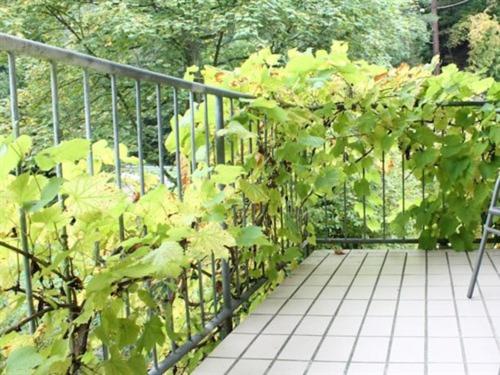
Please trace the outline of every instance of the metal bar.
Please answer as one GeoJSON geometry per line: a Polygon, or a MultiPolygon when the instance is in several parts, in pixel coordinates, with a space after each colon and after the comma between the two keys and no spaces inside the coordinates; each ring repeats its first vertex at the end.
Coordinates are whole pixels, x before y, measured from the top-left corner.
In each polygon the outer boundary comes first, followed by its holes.
{"type": "MultiPolygon", "coordinates": [[[[20,120],[17,90],[17,79],[15,59],[15,54],[8,52],[8,59],[9,88],[10,98],[10,106],[12,127],[14,139],[20,137],[20,120]]],[[[26,300],[28,316],[33,316],[35,312],[33,296],[31,273],[31,264],[29,257],[25,256],[23,258],[24,277],[26,293],[26,300]]],[[[26,217],[24,210],[20,207],[19,211],[21,248],[26,253],[30,253],[29,248],[26,217]]],[[[29,321],[29,330],[31,334],[34,334],[36,330],[36,322],[34,319],[29,321]]],[[[16,170],[16,175],[21,174],[21,168],[19,165],[16,170]]]]}
{"type": "Polygon", "coordinates": [[[181,166],[180,141],[180,136],[179,132],[180,132],[179,124],[178,93],[177,88],[173,87],[173,102],[174,116],[175,130],[174,128],[175,136],[175,144],[176,172],[178,195],[180,200],[183,201],[182,173],[181,166]]]}
{"type": "Polygon", "coordinates": [[[383,228],[382,233],[383,231],[383,238],[386,238],[386,182],[385,177],[386,179],[385,172],[385,152],[382,152],[382,211],[383,219],[382,224],[383,228]]]}
{"type": "MultiPolygon", "coordinates": [[[[115,178],[116,184],[119,189],[122,189],[121,170],[121,163],[119,145],[119,126],[118,117],[117,96],[118,98],[117,89],[116,78],[113,74],[111,77],[111,87],[112,109],[113,140],[114,155],[115,169],[115,178]]],[[[123,216],[120,216],[118,222],[119,220],[119,237],[120,241],[124,241],[125,235],[123,216]]]]}
{"type": "Polygon", "coordinates": [[[189,90],[193,92],[210,94],[223,96],[231,98],[255,98],[251,95],[236,92],[181,79],[167,75],[146,70],[128,65],[118,63],[108,60],[95,57],[74,51],[56,47],[33,41],[20,38],[3,33],[0,33],[0,50],[15,52],[20,54],[51,61],[57,61],[68,65],[75,66],[114,76],[127,77],[136,80],[146,81],[161,84],[166,84],[173,87],[189,90]]]}
{"type": "Polygon", "coordinates": [[[183,270],[182,277],[183,285],[182,290],[185,308],[185,314],[188,339],[191,340],[192,334],[191,327],[191,323],[189,305],[189,297],[188,292],[187,275],[186,270],[183,270]]]}
{"type": "Polygon", "coordinates": [[[89,75],[88,71],[84,69],[83,74],[83,86],[84,106],[85,126],[85,130],[86,138],[89,142],[89,152],[87,160],[87,171],[90,176],[94,175],[93,155],[92,144],[93,138],[92,134],[91,117],[90,98],[89,75]]]}
{"type": "Polygon", "coordinates": [[[217,164],[224,164],[225,162],[224,136],[219,135],[219,130],[223,130],[224,126],[223,98],[219,96],[216,96],[215,114],[216,118],[216,133],[215,138],[216,158],[217,164]]]}
{"type": "MultiPolygon", "coordinates": [[[[366,208],[366,195],[363,195],[362,200],[363,221],[363,238],[366,238],[367,225],[366,208]]],[[[365,181],[365,169],[363,166],[362,173],[362,177],[365,181]]]]}
{"type": "Polygon", "coordinates": [[[161,106],[161,85],[157,83],[156,88],[156,103],[157,125],[158,144],[159,166],[160,171],[159,174],[160,183],[163,184],[165,183],[165,165],[164,144],[163,146],[164,139],[163,122],[161,106]]]}
{"type": "MultiPolygon", "coordinates": [[[[340,238],[324,237],[320,237],[316,239],[318,243],[329,243],[334,244],[338,243],[361,244],[416,244],[419,242],[418,238],[354,238],[340,238]]],[[[449,245],[449,240],[440,238],[436,241],[442,245],[449,245]]],[[[476,239],[472,242],[479,243],[482,239],[476,239]]],[[[487,241],[490,242],[495,242],[495,239],[492,238],[487,241]]]]}
{"type": "Polygon", "coordinates": [[[151,369],[148,373],[148,375],[159,375],[164,373],[182,359],[188,352],[197,347],[202,340],[213,333],[216,328],[229,318],[231,317],[232,313],[251,297],[266,281],[265,279],[259,279],[253,286],[243,293],[239,300],[233,300],[233,302],[230,309],[224,309],[205,325],[202,331],[192,336],[192,338],[187,342],[168,355],[164,360],[158,363],[158,369],[151,369]]]}
{"type": "Polygon", "coordinates": [[[191,90],[189,93],[190,122],[190,126],[191,154],[191,172],[194,172],[196,169],[196,151],[195,128],[195,111],[194,98],[194,94],[191,90]]]}
{"type": "Polygon", "coordinates": [[[208,95],[204,94],[204,121],[205,139],[206,155],[206,159],[207,167],[210,167],[210,143],[209,124],[208,103],[208,95]]]}
{"type": "Polygon", "coordinates": [[[223,325],[222,338],[226,337],[232,330],[232,310],[231,281],[231,276],[229,267],[228,263],[226,259],[222,259],[222,275],[223,297],[223,306],[224,306],[223,310],[231,311],[231,313],[225,321],[224,319],[223,325]]]}
{"type": "Polygon", "coordinates": [[[216,269],[216,266],[215,257],[212,251],[211,258],[211,277],[213,292],[213,306],[214,316],[217,312],[218,299],[217,292],[216,269]]]}
{"type": "Polygon", "coordinates": [[[205,314],[204,302],[203,283],[203,275],[201,261],[199,261],[197,265],[198,276],[199,282],[199,292],[200,308],[201,320],[203,327],[205,324],[205,319],[206,321],[205,314]]]}
{"type": "Polygon", "coordinates": [[[143,130],[141,110],[142,105],[141,94],[141,83],[138,79],[135,82],[136,115],[136,122],[137,140],[138,152],[139,164],[138,168],[140,183],[140,193],[142,197],[145,193],[144,166],[143,138],[143,130]]]}
{"type": "MultiPolygon", "coordinates": [[[[405,153],[402,153],[402,159],[401,163],[402,169],[402,176],[401,180],[402,190],[402,213],[405,214],[406,207],[405,196],[405,153]]],[[[403,238],[405,238],[406,230],[406,225],[403,232],[403,238]]]]}

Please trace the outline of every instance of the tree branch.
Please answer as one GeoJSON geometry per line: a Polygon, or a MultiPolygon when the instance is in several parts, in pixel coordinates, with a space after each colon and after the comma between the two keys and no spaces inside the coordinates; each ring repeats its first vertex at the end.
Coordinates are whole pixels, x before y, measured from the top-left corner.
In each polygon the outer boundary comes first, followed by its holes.
{"type": "Polygon", "coordinates": [[[437,6],[437,10],[447,9],[449,8],[453,8],[453,7],[467,3],[470,0],[463,0],[455,3],[441,6],[437,6]]]}

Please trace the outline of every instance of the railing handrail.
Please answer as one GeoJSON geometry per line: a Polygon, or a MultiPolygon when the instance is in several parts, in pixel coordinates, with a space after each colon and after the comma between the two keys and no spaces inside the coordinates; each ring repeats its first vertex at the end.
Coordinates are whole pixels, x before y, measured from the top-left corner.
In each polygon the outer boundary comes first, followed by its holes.
{"type": "Polygon", "coordinates": [[[164,84],[198,93],[209,94],[230,98],[238,98],[251,99],[255,97],[252,95],[220,88],[196,82],[190,81],[132,66],[115,62],[67,49],[57,47],[38,42],[17,37],[4,33],[0,33],[0,50],[17,53],[45,60],[52,61],[56,63],[60,62],[70,65],[92,70],[101,73],[125,77],[142,81],[147,81],[159,84],[164,84]]]}

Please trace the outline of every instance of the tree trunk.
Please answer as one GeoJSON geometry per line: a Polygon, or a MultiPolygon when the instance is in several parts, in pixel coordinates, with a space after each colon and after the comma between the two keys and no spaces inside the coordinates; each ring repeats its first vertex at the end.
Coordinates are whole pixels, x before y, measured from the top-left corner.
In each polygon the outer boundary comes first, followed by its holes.
{"type": "MultiPolygon", "coordinates": [[[[438,10],[437,0],[431,0],[431,13],[433,17],[431,27],[432,25],[432,36],[433,52],[433,56],[440,55],[439,29],[438,10]]],[[[440,64],[439,62],[435,69],[434,74],[439,74],[440,70],[440,64]]]]}

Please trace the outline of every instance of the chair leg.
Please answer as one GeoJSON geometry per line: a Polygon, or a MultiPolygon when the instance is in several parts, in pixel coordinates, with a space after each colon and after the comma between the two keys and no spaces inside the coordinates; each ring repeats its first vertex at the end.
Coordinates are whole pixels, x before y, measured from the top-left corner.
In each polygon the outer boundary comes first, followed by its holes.
{"type": "Polygon", "coordinates": [[[488,236],[488,232],[486,228],[490,226],[492,219],[491,214],[488,214],[484,228],[480,244],[478,253],[476,258],[476,262],[470,282],[467,294],[468,299],[472,298],[479,271],[484,253],[488,236]]]}

